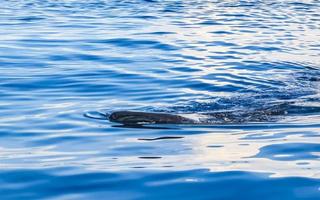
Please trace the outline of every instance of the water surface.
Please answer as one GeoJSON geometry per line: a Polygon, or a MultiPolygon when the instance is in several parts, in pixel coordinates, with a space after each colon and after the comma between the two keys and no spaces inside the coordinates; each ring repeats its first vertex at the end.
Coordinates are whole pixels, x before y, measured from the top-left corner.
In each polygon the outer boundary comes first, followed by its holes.
{"type": "Polygon", "coordinates": [[[109,0],[8,0],[0,4],[0,92],[0,195],[1,199],[198,199],[320,199],[320,25],[320,0],[225,1],[125,0],[121,1],[109,0]],[[186,113],[210,112],[217,110],[245,110],[288,104],[293,106],[293,112],[276,119],[259,123],[195,126],[182,125],[150,126],[143,128],[124,127],[107,121],[87,118],[84,114],[126,109],[135,110],[186,113]]]}

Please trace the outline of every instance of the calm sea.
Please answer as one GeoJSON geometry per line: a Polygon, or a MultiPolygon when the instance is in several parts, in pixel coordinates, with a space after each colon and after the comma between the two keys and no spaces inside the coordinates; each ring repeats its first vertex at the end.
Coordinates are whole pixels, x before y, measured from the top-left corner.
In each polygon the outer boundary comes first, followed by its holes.
{"type": "Polygon", "coordinates": [[[0,200],[55,199],[110,199],[115,200],[148,199],[188,199],[192,200],[253,199],[287,200],[304,199],[320,200],[320,0],[79,0],[7,0],[0,3],[0,200]],[[183,125],[149,126],[142,128],[126,127],[103,120],[84,117],[119,110],[158,111],[180,113],[197,113],[219,111],[263,109],[272,106],[283,106],[290,105],[290,112],[276,119],[260,123],[197,125],[183,125]]]}

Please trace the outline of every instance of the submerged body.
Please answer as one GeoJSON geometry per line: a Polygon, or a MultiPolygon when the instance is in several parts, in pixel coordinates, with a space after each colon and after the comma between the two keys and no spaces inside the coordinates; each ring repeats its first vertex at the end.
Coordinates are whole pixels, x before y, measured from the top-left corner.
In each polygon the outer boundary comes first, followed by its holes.
{"type": "Polygon", "coordinates": [[[287,114],[287,111],[284,109],[275,108],[271,109],[267,109],[248,111],[231,111],[204,113],[197,114],[196,117],[192,114],[183,114],[183,116],[179,114],[158,113],[154,112],[127,111],[116,111],[112,113],[109,117],[109,121],[127,125],[148,124],[213,124],[234,123],[257,122],[268,121],[272,121],[273,116],[277,116],[287,114]]]}

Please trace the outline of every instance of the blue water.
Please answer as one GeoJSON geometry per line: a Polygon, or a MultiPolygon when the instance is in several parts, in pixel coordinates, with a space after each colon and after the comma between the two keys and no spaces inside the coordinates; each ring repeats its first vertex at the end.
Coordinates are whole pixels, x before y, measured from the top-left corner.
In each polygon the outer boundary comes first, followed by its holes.
{"type": "Polygon", "coordinates": [[[233,0],[193,0],[187,1],[167,0],[8,0],[0,3],[0,199],[114,199],[118,200],[135,199],[288,199],[320,199],[320,0],[261,0],[257,1],[233,0]],[[197,113],[228,110],[248,110],[289,104],[294,108],[292,112],[260,123],[197,125],[172,125],[150,126],[142,128],[125,127],[103,120],[87,118],[86,114],[108,113],[115,110],[161,111],[179,113],[197,113]]]}

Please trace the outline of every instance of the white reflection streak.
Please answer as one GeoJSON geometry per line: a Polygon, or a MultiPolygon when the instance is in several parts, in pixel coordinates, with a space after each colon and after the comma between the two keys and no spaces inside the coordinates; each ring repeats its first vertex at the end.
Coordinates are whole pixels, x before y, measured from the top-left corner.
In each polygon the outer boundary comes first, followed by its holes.
{"type": "MultiPolygon", "coordinates": [[[[241,135],[227,134],[221,134],[211,133],[213,134],[195,138],[193,141],[194,150],[192,155],[194,163],[206,163],[206,166],[212,171],[221,171],[236,170],[251,171],[273,173],[273,177],[292,176],[304,176],[316,178],[319,178],[320,162],[319,160],[297,160],[297,162],[308,161],[308,167],[298,165],[293,161],[288,162],[279,160],[273,160],[265,158],[260,158],[254,157],[259,151],[263,147],[268,145],[292,143],[298,142],[307,144],[315,142],[310,140],[310,138],[304,138],[299,135],[286,136],[286,141],[282,138],[278,139],[272,138],[269,140],[241,140],[241,135]],[[207,147],[213,144],[223,145],[223,147],[217,148],[209,148],[207,147]],[[242,142],[248,142],[249,146],[238,146],[242,142]]],[[[282,157],[286,155],[277,155],[275,156],[282,157]]],[[[316,153],[312,155],[319,155],[319,152],[316,153]]]]}

